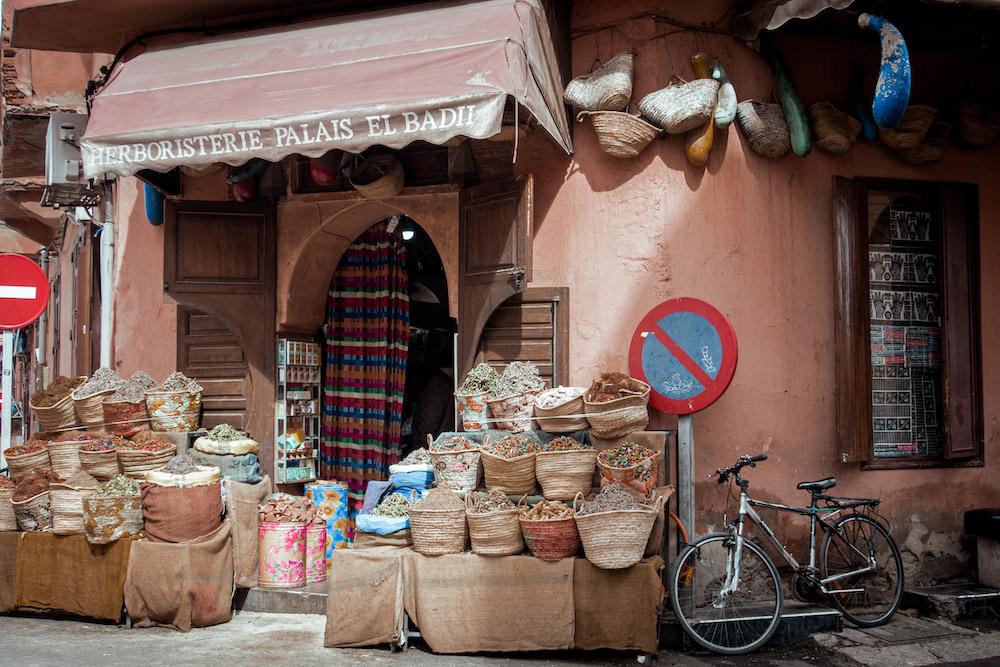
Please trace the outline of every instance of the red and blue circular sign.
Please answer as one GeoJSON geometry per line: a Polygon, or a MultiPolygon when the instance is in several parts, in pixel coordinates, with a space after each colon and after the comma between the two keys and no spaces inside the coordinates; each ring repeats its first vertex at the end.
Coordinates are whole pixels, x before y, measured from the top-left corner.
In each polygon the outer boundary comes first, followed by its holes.
{"type": "Polygon", "coordinates": [[[0,254],[0,329],[16,329],[29,325],[39,318],[46,308],[49,298],[49,288],[46,276],[40,267],[26,256],[15,254],[0,254]]]}
{"type": "Polygon", "coordinates": [[[650,405],[663,412],[680,415],[692,414],[714,403],[728,388],[734,376],[738,360],[738,348],[735,333],[730,323],[716,308],[701,300],[685,297],[664,302],[654,308],[641,320],[632,337],[629,353],[629,365],[632,376],[642,379],[651,386],[650,405]]]}

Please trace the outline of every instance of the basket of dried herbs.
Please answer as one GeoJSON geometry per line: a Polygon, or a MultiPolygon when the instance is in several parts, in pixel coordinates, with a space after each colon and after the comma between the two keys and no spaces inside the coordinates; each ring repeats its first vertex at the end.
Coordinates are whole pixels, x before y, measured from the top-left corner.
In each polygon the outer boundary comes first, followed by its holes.
{"type": "Polygon", "coordinates": [[[483,556],[503,556],[519,554],[524,551],[524,543],[518,519],[518,512],[516,507],[504,492],[494,489],[483,494],[470,492],[466,496],[466,518],[473,552],[483,556]]]}
{"type": "Polygon", "coordinates": [[[541,443],[541,450],[535,456],[535,475],[542,489],[542,494],[546,499],[563,500],[571,500],[579,493],[587,493],[592,487],[597,457],[597,453],[588,442],[583,442],[567,436],[560,436],[547,443],[541,443]]]}
{"type": "Polygon", "coordinates": [[[444,433],[434,440],[428,434],[428,445],[429,455],[433,464],[436,484],[445,486],[455,491],[471,491],[477,487],[482,476],[481,454],[479,450],[479,443],[466,435],[444,433]]]}
{"type": "Polygon", "coordinates": [[[500,377],[499,373],[487,363],[479,363],[466,377],[462,384],[455,393],[459,414],[461,415],[464,431],[470,431],[485,430],[491,415],[486,401],[489,394],[500,377]]]}
{"type": "Polygon", "coordinates": [[[613,438],[644,429],[649,423],[648,405],[651,388],[647,383],[620,373],[604,373],[592,383],[584,398],[585,411],[594,436],[601,438],[613,438]]]}
{"type": "Polygon", "coordinates": [[[411,535],[414,550],[422,555],[431,556],[464,552],[468,537],[468,529],[465,504],[450,489],[440,486],[431,490],[426,497],[414,504],[409,510],[411,535]]]}
{"type": "Polygon", "coordinates": [[[187,377],[182,372],[172,372],[160,386],[146,391],[145,399],[153,430],[167,432],[190,432],[198,428],[201,405],[202,387],[194,380],[187,377]]]}
{"type": "Polygon", "coordinates": [[[522,497],[518,504],[520,525],[524,540],[533,556],[546,561],[554,561],[575,556],[579,550],[580,538],[572,508],[560,501],[543,500],[529,507],[525,503],[526,497],[522,497]]]}
{"type": "Polygon", "coordinates": [[[526,434],[514,433],[495,440],[486,437],[482,449],[482,460],[486,486],[488,490],[496,489],[515,496],[534,492],[536,488],[535,462],[537,452],[541,450],[538,441],[526,434]]]}
{"type": "Polygon", "coordinates": [[[536,366],[529,362],[512,362],[504,370],[488,396],[487,403],[496,429],[514,432],[524,432],[531,429],[536,397],[545,386],[536,366]]]}
{"type": "Polygon", "coordinates": [[[32,395],[29,405],[45,432],[53,432],[74,426],[77,422],[72,396],[72,392],[87,380],[86,376],[71,378],[64,376],[58,376],[42,391],[32,395]]]}
{"type": "Polygon", "coordinates": [[[575,518],[586,558],[597,567],[604,569],[618,569],[630,567],[641,560],[657,515],[662,511],[663,497],[657,498],[653,507],[639,503],[631,492],[621,484],[614,484],[605,488],[590,502],[583,502],[583,494],[578,494],[574,502],[575,518]]]}

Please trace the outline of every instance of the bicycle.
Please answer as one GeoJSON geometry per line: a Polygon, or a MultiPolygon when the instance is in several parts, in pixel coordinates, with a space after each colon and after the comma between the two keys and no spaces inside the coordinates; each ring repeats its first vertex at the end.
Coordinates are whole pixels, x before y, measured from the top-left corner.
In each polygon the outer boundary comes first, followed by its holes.
{"type": "Polygon", "coordinates": [[[747,520],[755,524],[795,572],[791,590],[802,600],[816,593],[824,596],[855,626],[872,627],[886,623],[897,610],[903,593],[903,569],[900,553],[884,522],[876,512],[880,499],[834,497],[823,493],[837,484],[834,477],[799,484],[797,488],[812,493],[810,507],[802,508],[754,500],[748,494],[749,483],[739,472],[767,459],[767,453],[755,456],[741,456],[735,465],[715,471],[721,485],[732,479],[739,488],[739,511],[725,532],[708,535],[683,548],[670,575],[670,598],[674,613],[683,630],[701,647],[717,653],[731,655],[750,652],[764,645],[778,629],[784,601],[781,579],[773,561],[760,545],[743,536],[747,520]],[[755,510],[762,507],[809,517],[809,565],[800,564],[755,510]],[[817,525],[824,531],[820,562],[817,568],[817,525]],[[847,514],[833,521],[841,512],[847,514]]]}

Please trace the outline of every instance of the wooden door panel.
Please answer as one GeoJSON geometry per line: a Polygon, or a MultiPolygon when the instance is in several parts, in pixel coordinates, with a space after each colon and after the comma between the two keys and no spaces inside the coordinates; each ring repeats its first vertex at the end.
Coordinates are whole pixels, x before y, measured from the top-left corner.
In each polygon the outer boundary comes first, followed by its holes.
{"type": "Polygon", "coordinates": [[[178,310],[178,367],[187,375],[197,380],[202,387],[203,426],[210,428],[221,423],[229,423],[238,428],[244,428],[250,392],[249,369],[244,352],[235,335],[222,321],[188,307],[180,306],[178,310]]]}

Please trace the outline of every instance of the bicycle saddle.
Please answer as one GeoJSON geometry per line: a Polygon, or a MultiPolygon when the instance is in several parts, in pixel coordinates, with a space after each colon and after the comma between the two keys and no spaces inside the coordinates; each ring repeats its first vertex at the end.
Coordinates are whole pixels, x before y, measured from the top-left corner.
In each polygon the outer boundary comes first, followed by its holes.
{"type": "Polygon", "coordinates": [[[802,482],[797,485],[797,488],[801,490],[818,491],[822,491],[836,486],[837,482],[836,478],[831,477],[820,480],[808,482],[802,482]]]}

